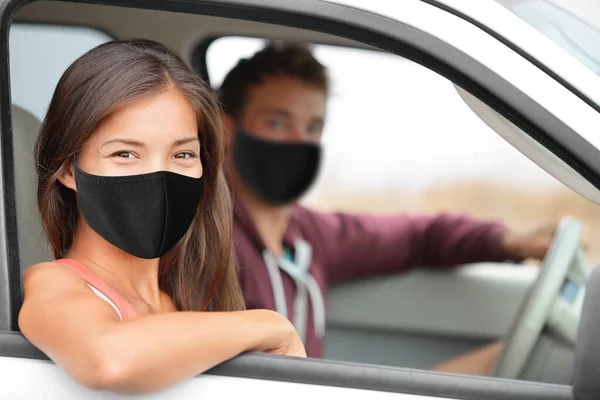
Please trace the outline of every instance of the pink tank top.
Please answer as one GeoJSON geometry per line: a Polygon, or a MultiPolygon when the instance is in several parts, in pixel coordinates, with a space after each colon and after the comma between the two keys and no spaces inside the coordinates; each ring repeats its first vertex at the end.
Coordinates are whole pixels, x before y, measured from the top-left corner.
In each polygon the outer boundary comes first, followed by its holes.
{"type": "Polygon", "coordinates": [[[104,300],[114,308],[123,322],[141,316],[130,303],[106,283],[88,267],[81,263],[73,259],[60,259],[55,261],[56,262],[67,267],[85,281],[95,294],[104,300]]]}

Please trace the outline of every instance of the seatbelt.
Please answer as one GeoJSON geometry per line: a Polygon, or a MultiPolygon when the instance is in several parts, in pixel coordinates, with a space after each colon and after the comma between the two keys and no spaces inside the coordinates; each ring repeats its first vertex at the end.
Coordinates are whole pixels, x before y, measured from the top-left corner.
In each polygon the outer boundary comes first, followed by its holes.
{"type": "Polygon", "coordinates": [[[281,269],[294,280],[296,287],[296,296],[294,302],[294,319],[293,323],[303,342],[305,342],[306,336],[308,313],[308,296],[310,296],[313,310],[313,317],[316,336],[320,338],[324,337],[326,324],[324,299],[320,287],[309,271],[312,260],[312,248],[308,242],[301,240],[294,242],[294,261],[282,257],[278,258],[269,250],[265,249],[263,253],[263,258],[268,269],[275,301],[276,311],[288,318],[286,299],[281,274],[281,269]]]}

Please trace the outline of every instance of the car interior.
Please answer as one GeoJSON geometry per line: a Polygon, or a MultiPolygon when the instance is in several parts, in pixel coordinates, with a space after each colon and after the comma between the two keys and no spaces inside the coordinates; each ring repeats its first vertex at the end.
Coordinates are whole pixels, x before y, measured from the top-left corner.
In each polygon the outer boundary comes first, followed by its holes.
{"type": "MultiPolygon", "coordinates": [[[[356,281],[331,288],[329,295],[328,329],[325,344],[325,359],[424,369],[436,363],[504,337],[510,332],[524,302],[531,294],[539,277],[539,270],[514,265],[488,263],[461,267],[452,272],[438,272],[425,268],[399,276],[356,281]]],[[[220,37],[238,37],[297,41],[355,49],[376,50],[366,45],[346,38],[286,26],[225,18],[215,15],[194,15],[182,13],[55,1],[36,1],[17,11],[14,24],[42,24],[92,27],[115,39],[143,37],[161,42],[184,57],[204,79],[210,83],[206,57],[210,44],[220,37]]],[[[14,103],[11,110],[12,117],[14,162],[20,265],[21,269],[52,257],[42,233],[36,205],[36,179],[33,158],[33,146],[41,124],[40,118],[14,103]]],[[[572,377],[573,347],[542,331],[526,367],[517,379],[562,384],[570,384],[572,377]]],[[[484,120],[500,116],[456,86],[457,94],[484,120]]],[[[509,128],[510,122],[497,119],[496,131],[501,132],[500,124],[509,128]]]]}

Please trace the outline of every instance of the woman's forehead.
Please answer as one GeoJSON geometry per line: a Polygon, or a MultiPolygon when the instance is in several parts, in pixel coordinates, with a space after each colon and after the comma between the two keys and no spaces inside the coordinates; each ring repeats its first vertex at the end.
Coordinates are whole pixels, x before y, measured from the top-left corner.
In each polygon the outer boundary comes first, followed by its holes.
{"type": "Polygon", "coordinates": [[[103,143],[120,138],[126,140],[160,143],[177,141],[197,135],[198,131],[197,114],[185,97],[175,90],[169,90],[149,97],[134,101],[120,108],[106,118],[93,134],[90,142],[103,143]]]}

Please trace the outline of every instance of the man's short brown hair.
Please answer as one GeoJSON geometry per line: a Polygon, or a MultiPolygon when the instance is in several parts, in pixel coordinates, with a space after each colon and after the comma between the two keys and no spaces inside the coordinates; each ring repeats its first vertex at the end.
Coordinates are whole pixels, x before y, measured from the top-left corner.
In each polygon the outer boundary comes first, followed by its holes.
{"type": "Polygon", "coordinates": [[[327,69],[313,55],[308,46],[298,43],[287,42],[283,43],[271,42],[262,50],[254,54],[251,58],[241,59],[237,64],[226,76],[218,92],[218,96],[224,111],[235,118],[240,118],[247,100],[247,93],[249,86],[261,84],[267,77],[290,77],[297,78],[309,85],[313,85],[322,90],[328,95],[329,89],[329,81],[327,69]]]}

